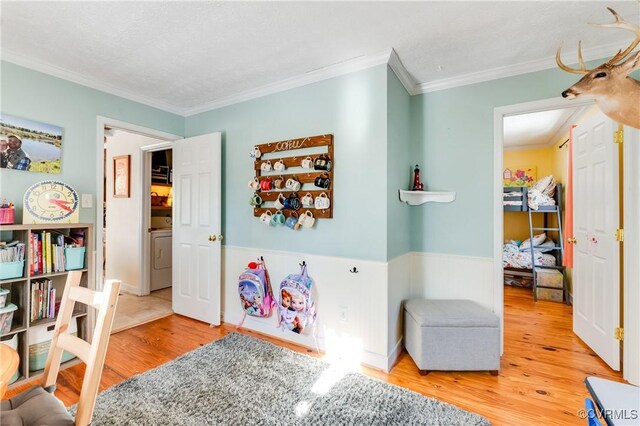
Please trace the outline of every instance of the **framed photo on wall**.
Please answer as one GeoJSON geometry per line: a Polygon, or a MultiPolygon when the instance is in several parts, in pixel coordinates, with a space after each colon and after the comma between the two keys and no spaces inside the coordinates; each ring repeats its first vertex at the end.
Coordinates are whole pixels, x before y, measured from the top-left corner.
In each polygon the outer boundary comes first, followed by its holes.
{"type": "Polygon", "coordinates": [[[61,174],[61,162],[63,137],[63,129],[58,126],[0,113],[0,168],[34,172],[56,174],[61,174]]]}
{"type": "Polygon", "coordinates": [[[120,156],[113,156],[113,162],[114,178],[113,187],[114,189],[113,198],[130,198],[130,155],[122,155],[120,156]]]}

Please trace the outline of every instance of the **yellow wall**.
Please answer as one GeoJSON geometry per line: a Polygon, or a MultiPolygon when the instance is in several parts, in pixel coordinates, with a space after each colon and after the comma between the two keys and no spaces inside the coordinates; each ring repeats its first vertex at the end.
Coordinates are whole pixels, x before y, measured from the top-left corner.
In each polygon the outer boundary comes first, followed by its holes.
{"type": "MultiPolygon", "coordinates": [[[[504,150],[504,168],[512,169],[535,166],[537,170],[537,174],[536,179],[540,179],[546,176],[551,175],[560,183],[566,182],[566,148],[558,149],[558,146],[567,139],[564,138],[552,146],[538,149],[518,150],[504,150]]],[[[522,241],[529,238],[529,231],[528,214],[525,212],[505,212],[504,217],[504,236],[505,240],[518,240],[522,241]]],[[[543,219],[542,215],[534,215],[534,226],[539,227],[543,227],[543,219]]],[[[555,222],[550,222],[549,226],[555,226],[555,222]]],[[[557,239],[557,236],[552,235],[552,238],[557,239]]]]}

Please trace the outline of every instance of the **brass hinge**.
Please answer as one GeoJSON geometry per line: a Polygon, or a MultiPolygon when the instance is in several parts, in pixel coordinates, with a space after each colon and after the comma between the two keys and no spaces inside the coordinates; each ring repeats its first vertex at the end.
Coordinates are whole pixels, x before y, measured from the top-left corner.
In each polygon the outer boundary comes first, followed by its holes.
{"type": "Polygon", "coordinates": [[[616,229],[615,235],[616,241],[621,242],[625,241],[624,240],[624,230],[622,229],[616,229]]]}
{"type": "Polygon", "coordinates": [[[624,140],[624,134],[623,130],[619,130],[614,132],[614,143],[619,144],[623,144],[624,140]]]}
{"type": "Polygon", "coordinates": [[[624,335],[624,329],[620,327],[619,328],[615,328],[614,333],[615,339],[621,341],[623,341],[624,335]]]}

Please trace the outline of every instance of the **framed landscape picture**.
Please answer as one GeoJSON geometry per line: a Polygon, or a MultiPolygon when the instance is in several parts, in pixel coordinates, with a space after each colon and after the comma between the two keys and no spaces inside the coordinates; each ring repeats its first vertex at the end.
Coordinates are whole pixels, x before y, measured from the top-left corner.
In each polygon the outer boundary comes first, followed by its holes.
{"type": "Polygon", "coordinates": [[[63,139],[62,134],[62,128],[58,126],[0,113],[0,168],[44,173],[61,174],[61,160],[63,139]]]}
{"type": "Polygon", "coordinates": [[[122,155],[120,156],[114,156],[113,160],[114,180],[113,184],[114,190],[114,198],[130,198],[130,155],[122,155]]]}

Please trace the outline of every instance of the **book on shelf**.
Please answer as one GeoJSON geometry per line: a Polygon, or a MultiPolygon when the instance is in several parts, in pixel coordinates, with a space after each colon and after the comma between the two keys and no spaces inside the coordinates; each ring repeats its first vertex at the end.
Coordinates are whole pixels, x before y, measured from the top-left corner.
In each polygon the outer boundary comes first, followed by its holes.
{"type": "Polygon", "coordinates": [[[65,253],[64,249],[68,247],[77,247],[84,246],[85,238],[85,231],[73,229],[70,235],[67,235],[55,230],[46,230],[39,232],[30,233],[29,238],[29,269],[32,276],[66,271],[65,264],[65,253]]]}
{"type": "Polygon", "coordinates": [[[28,252],[29,254],[28,258],[30,275],[34,275],[35,271],[34,258],[34,254],[35,252],[33,248],[34,248],[34,237],[33,233],[29,233],[29,248],[28,252]]]}
{"type": "Polygon", "coordinates": [[[33,321],[44,319],[53,319],[57,314],[57,310],[59,307],[59,303],[56,303],[56,290],[51,280],[44,280],[40,281],[35,281],[31,283],[30,307],[31,306],[30,320],[33,321]]]}
{"type": "Polygon", "coordinates": [[[23,261],[25,256],[25,244],[18,241],[13,241],[8,243],[0,241],[0,263],[11,262],[16,262],[23,261]]]}
{"type": "Polygon", "coordinates": [[[37,252],[37,259],[38,273],[42,274],[44,273],[43,266],[42,246],[42,242],[40,238],[40,236],[38,236],[37,240],[37,244],[36,248],[37,252]]]}

